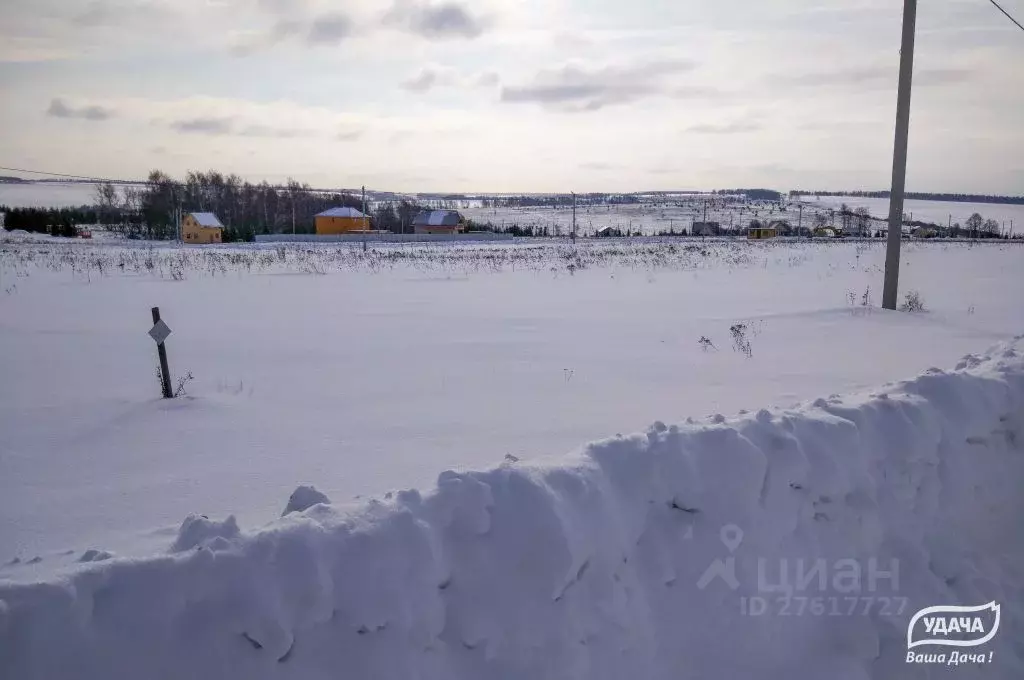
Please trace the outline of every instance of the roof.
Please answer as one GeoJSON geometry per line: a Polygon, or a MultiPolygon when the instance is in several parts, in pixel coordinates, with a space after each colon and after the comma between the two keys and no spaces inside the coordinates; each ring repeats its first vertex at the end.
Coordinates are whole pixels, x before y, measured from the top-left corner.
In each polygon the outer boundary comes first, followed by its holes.
{"type": "Polygon", "coordinates": [[[223,224],[219,220],[214,213],[208,212],[192,212],[188,214],[202,227],[223,228],[223,224]]]}
{"type": "Polygon", "coordinates": [[[357,218],[363,218],[367,216],[357,209],[349,207],[335,207],[322,212],[316,215],[316,217],[334,217],[357,218]]]}
{"type": "Polygon", "coordinates": [[[421,226],[458,226],[462,220],[462,216],[457,211],[449,210],[435,210],[433,211],[421,211],[414,219],[413,224],[421,226]]]}

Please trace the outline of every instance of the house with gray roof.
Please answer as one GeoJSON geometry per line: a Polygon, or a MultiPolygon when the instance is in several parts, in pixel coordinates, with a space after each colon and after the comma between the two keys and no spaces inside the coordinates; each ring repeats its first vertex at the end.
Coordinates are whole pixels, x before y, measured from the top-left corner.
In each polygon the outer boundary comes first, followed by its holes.
{"type": "Polygon", "coordinates": [[[459,212],[452,210],[434,210],[430,211],[423,211],[416,215],[413,221],[414,234],[451,234],[460,233],[466,231],[465,219],[459,212]]]}

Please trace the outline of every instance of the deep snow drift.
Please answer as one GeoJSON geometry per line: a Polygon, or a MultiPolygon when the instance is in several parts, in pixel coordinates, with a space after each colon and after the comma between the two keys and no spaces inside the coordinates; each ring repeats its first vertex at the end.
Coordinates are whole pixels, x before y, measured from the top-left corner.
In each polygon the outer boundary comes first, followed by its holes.
{"type": "Polygon", "coordinates": [[[189,518],[171,554],[147,559],[100,562],[49,585],[0,585],[0,678],[422,678],[636,679],[727,678],[1024,678],[1024,539],[1018,526],[1024,513],[1024,341],[1019,339],[981,356],[967,356],[950,373],[936,369],[876,392],[710,423],[654,424],[646,434],[598,442],[567,458],[542,464],[511,461],[485,472],[443,472],[430,493],[405,491],[345,513],[308,488],[291,498],[292,512],[256,533],[239,532],[233,519],[189,518]],[[948,668],[906,664],[906,625],[915,610],[937,604],[978,605],[994,600],[1002,605],[1001,633],[984,648],[992,663],[948,668]]]}

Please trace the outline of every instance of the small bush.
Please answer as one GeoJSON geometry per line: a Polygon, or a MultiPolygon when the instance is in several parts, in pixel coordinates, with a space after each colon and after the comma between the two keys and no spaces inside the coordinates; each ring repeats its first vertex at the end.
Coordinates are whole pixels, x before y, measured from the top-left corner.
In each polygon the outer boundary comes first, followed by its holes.
{"type": "Polygon", "coordinates": [[[752,356],[752,347],[750,342],[747,337],[748,328],[746,324],[741,323],[730,326],[730,331],[733,341],[734,350],[744,354],[750,359],[752,356]]]}
{"type": "Polygon", "coordinates": [[[910,291],[906,293],[904,303],[900,306],[901,311],[914,312],[914,313],[923,312],[926,310],[924,303],[917,291],[910,291]]]}

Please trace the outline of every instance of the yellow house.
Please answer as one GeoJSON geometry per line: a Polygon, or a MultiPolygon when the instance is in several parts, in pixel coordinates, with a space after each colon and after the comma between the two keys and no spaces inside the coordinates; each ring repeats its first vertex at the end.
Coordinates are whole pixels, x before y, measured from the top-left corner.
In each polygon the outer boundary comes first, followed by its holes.
{"type": "Polygon", "coordinates": [[[181,229],[182,239],[184,243],[202,244],[221,243],[223,226],[215,214],[208,212],[193,212],[185,215],[182,219],[181,229]]]}
{"type": "Polygon", "coordinates": [[[773,227],[752,227],[748,229],[748,238],[753,240],[775,238],[777,235],[777,230],[773,227]]]}
{"type": "Polygon", "coordinates": [[[357,209],[346,207],[339,207],[327,210],[315,216],[315,229],[317,235],[332,235],[353,232],[368,231],[370,227],[369,218],[357,209]]]}

